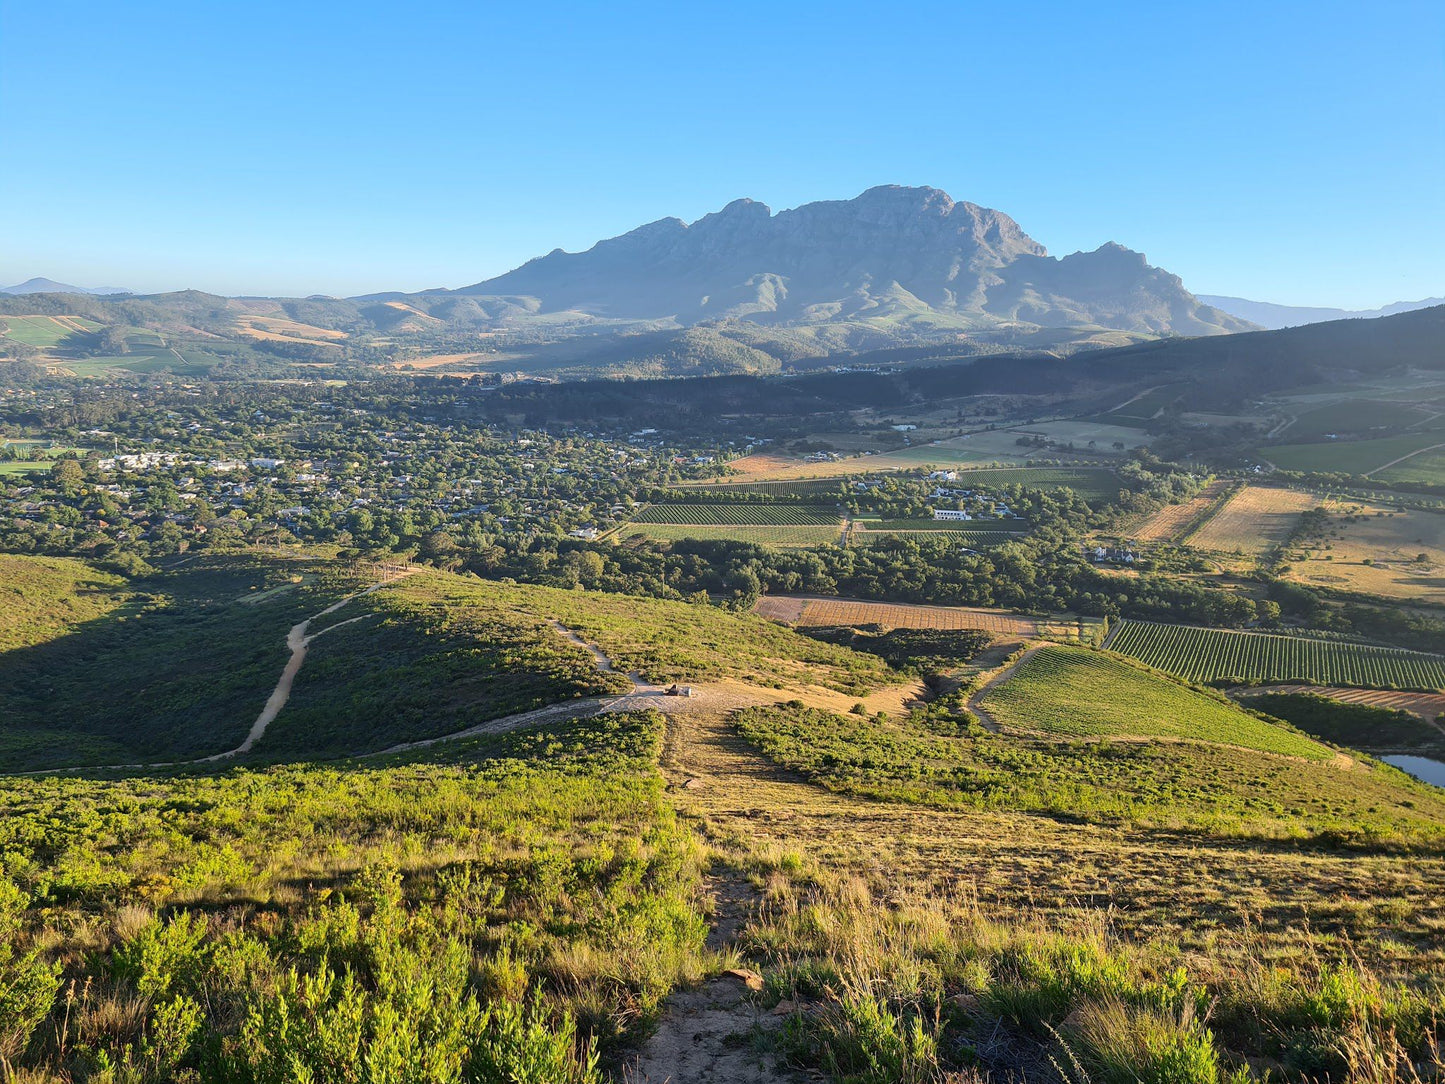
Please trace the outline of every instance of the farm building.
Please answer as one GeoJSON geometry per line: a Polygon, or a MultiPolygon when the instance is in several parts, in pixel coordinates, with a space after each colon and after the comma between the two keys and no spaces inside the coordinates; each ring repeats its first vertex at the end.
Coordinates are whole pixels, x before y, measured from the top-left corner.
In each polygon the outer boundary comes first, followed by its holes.
{"type": "Polygon", "coordinates": [[[934,508],[932,514],[934,520],[949,521],[966,521],[971,520],[974,518],[967,510],[934,508]]]}

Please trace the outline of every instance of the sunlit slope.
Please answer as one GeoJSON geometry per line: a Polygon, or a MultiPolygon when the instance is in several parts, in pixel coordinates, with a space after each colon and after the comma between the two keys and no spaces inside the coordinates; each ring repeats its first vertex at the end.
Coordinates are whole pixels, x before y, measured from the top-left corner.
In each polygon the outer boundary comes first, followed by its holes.
{"type": "Polygon", "coordinates": [[[1008,732],[1040,732],[1062,736],[1131,739],[1159,738],[1231,745],[1279,754],[1329,760],[1333,752],[1296,731],[1261,719],[1227,701],[1210,696],[1103,653],[1061,646],[1046,646],[1024,661],[1014,673],[988,693],[982,704],[1008,732]]]}
{"type": "Polygon", "coordinates": [[[838,792],[932,807],[1041,813],[1068,821],[1192,832],[1204,837],[1311,840],[1325,845],[1445,847],[1445,794],[1365,756],[1336,750],[1286,726],[1102,652],[1046,645],[982,698],[979,719],[942,700],[903,717],[833,714],[796,704],[747,708],[734,719],[742,734],[774,761],[838,792]]]}
{"type": "Polygon", "coordinates": [[[422,569],[403,576],[302,554],[287,557],[253,554],[200,555],[172,569],[128,580],[74,561],[8,557],[5,568],[23,596],[0,620],[0,709],[8,724],[0,733],[0,771],[190,761],[237,749],[250,735],[255,756],[288,759],[369,752],[407,741],[441,738],[495,719],[580,699],[632,691],[631,671],[652,682],[729,680],[757,688],[822,688],[853,696],[898,679],[885,663],[872,656],[809,639],[762,619],[709,606],[500,583],[422,569]],[[580,636],[616,663],[616,673],[606,669],[580,636]],[[255,729],[268,701],[275,710],[258,734],[255,729]]]}

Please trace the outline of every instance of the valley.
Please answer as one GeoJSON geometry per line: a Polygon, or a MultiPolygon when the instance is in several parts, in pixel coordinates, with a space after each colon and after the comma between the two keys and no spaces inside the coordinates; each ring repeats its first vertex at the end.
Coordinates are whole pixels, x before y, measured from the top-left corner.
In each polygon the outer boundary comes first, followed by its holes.
{"type": "MultiPolygon", "coordinates": [[[[529,264],[538,294],[282,300],[27,294],[0,301],[11,353],[0,365],[0,909],[0,1067],[19,1081],[342,1081],[333,1056],[414,1067],[421,1081],[825,1080],[861,1084],[1015,1080],[1186,1083],[1432,1079],[1445,1015],[1445,792],[1428,781],[1445,756],[1445,599],[1438,590],[1445,480],[1439,471],[1442,309],[1260,333],[1222,323],[1195,337],[1147,337],[1132,323],[1085,345],[1061,324],[1047,353],[953,300],[899,322],[904,292],[869,295],[868,315],[763,319],[742,294],[719,319],[670,322],[648,309],[582,314],[549,269],[529,264]]],[[[1049,258],[1020,251],[993,268],[1006,287],[1010,268],[1049,258]]]]}

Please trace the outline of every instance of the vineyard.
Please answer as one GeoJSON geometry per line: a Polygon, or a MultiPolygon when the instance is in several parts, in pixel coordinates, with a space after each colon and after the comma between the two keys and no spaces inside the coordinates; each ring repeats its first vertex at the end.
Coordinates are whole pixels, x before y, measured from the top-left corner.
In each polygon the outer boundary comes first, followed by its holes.
{"type": "Polygon", "coordinates": [[[850,543],[858,545],[877,544],[895,535],[902,534],[924,534],[932,537],[942,530],[947,530],[951,539],[966,547],[985,548],[1024,538],[1023,532],[992,530],[976,530],[957,525],[941,525],[937,527],[872,527],[856,530],[850,536],[850,543]]]}
{"type": "Polygon", "coordinates": [[[1229,499],[1214,515],[1204,520],[1200,526],[1181,540],[1198,549],[1259,555],[1265,554],[1288,537],[1298,523],[1300,515],[1320,503],[1318,498],[1308,493],[1276,487],[1246,486],[1229,499]]]}
{"type": "Polygon", "coordinates": [[[1233,631],[1123,620],[1107,645],[1113,650],[1190,681],[1244,683],[1301,681],[1323,685],[1342,685],[1397,689],[1445,689],[1445,657],[1393,648],[1285,635],[1233,631]]]}
{"type": "Polygon", "coordinates": [[[669,542],[692,539],[745,542],[777,547],[813,547],[826,544],[839,544],[841,537],[841,526],[801,525],[695,525],[634,522],[620,529],[618,535],[624,538],[636,537],[669,542]]]}
{"type": "Polygon", "coordinates": [[[698,526],[814,526],[839,524],[840,516],[835,509],[824,506],[770,504],[716,504],[670,503],[650,505],[634,518],[634,523],[698,526]]]}
{"type": "Polygon", "coordinates": [[[948,630],[977,629],[1004,636],[1033,636],[1039,633],[1039,622],[1033,618],[1018,616],[1004,611],[962,607],[881,603],[860,600],[765,596],[754,606],[754,612],[770,619],[803,626],[843,626],[860,627],[874,624],[889,628],[911,628],[948,630]]]}

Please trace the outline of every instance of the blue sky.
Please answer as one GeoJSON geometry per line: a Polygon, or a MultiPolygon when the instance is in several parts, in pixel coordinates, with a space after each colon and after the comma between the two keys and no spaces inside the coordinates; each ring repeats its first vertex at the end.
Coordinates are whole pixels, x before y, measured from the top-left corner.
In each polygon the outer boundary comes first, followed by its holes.
{"type": "Polygon", "coordinates": [[[1292,303],[1362,307],[1445,292],[1445,3],[1078,3],[750,4],[342,3],[0,2],[0,281],[43,275],[77,283],[154,290],[194,287],[226,293],[349,293],[471,284],[556,247],[575,249],[667,214],[691,220],[745,195],[778,209],[886,183],[927,184],[1007,212],[1056,256],[1116,239],[1180,275],[1192,290],[1292,303]]]}

